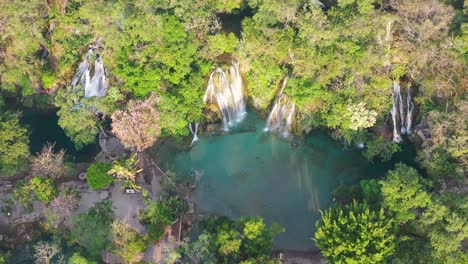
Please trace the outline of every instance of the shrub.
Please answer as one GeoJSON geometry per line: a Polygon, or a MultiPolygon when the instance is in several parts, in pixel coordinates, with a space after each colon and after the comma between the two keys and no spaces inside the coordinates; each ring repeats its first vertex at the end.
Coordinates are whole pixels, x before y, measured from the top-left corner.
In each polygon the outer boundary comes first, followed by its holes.
{"type": "Polygon", "coordinates": [[[64,164],[64,159],[65,151],[61,149],[58,153],[54,153],[54,148],[55,144],[47,143],[43,148],[41,152],[34,156],[30,156],[30,170],[33,175],[40,175],[48,177],[55,179],[63,177],[67,173],[64,164]]]}
{"type": "Polygon", "coordinates": [[[93,190],[101,189],[106,187],[108,186],[113,182],[114,178],[110,175],[107,172],[113,167],[108,163],[98,162],[93,164],[88,168],[87,173],[87,181],[90,186],[93,190]]]}
{"type": "Polygon", "coordinates": [[[56,188],[54,183],[52,179],[48,178],[36,177],[32,179],[31,180],[29,184],[30,188],[30,190],[34,192],[35,196],[36,199],[42,202],[47,203],[51,202],[56,196],[56,188]]]}
{"type": "Polygon", "coordinates": [[[314,240],[317,246],[329,263],[387,263],[389,259],[395,251],[396,239],[393,229],[393,221],[385,216],[383,209],[376,211],[371,210],[367,205],[354,201],[345,207],[335,206],[322,213],[322,219],[316,223],[317,229],[314,240]]]}

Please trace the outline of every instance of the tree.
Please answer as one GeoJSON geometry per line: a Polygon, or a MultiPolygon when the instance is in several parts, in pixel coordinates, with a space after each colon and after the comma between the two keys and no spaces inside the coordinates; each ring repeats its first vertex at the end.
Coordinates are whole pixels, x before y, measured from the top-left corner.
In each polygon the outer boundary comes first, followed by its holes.
{"type": "Polygon", "coordinates": [[[468,237],[468,224],[466,220],[468,216],[468,197],[465,195],[448,192],[435,197],[430,205],[429,203],[428,209],[422,214],[419,223],[427,234],[432,250],[431,255],[441,263],[466,263],[468,260],[468,253],[463,248],[463,243],[468,237]]]}
{"type": "Polygon", "coordinates": [[[5,176],[10,176],[16,172],[24,166],[29,155],[29,139],[27,130],[22,126],[20,125],[19,118],[19,114],[9,113],[11,112],[6,112],[0,115],[0,173],[5,176]]]}
{"type": "Polygon", "coordinates": [[[239,262],[255,259],[262,259],[265,261],[260,263],[268,263],[267,260],[271,260],[270,254],[273,247],[273,239],[276,234],[283,230],[275,225],[270,227],[264,224],[263,219],[256,217],[242,217],[234,221],[225,217],[213,217],[203,221],[200,226],[204,230],[202,235],[200,235],[198,242],[191,247],[185,247],[189,251],[182,255],[184,259],[204,259],[210,255],[214,256],[215,263],[241,263],[239,262]],[[207,247],[209,251],[204,251],[199,248],[200,244],[205,244],[207,243],[211,244],[207,247]],[[197,253],[203,254],[200,256],[196,256],[197,253]],[[197,249],[196,253],[191,251],[197,249]]]}
{"type": "Polygon", "coordinates": [[[365,106],[365,103],[361,102],[357,104],[350,104],[346,107],[348,112],[346,116],[349,118],[349,128],[352,130],[357,130],[365,128],[371,127],[375,124],[377,115],[377,112],[373,110],[367,110],[365,106]]]}
{"type": "Polygon", "coordinates": [[[112,116],[112,132],[118,137],[125,147],[136,150],[137,152],[141,152],[150,147],[155,143],[161,131],[161,129],[158,123],[159,119],[159,113],[155,107],[159,100],[156,94],[152,93],[145,101],[136,100],[132,100],[129,102],[126,110],[117,110],[112,116]]]}
{"type": "Polygon", "coordinates": [[[366,204],[361,204],[354,200],[352,203],[342,208],[338,206],[334,206],[322,214],[322,219],[316,223],[317,230],[313,239],[326,259],[332,263],[383,263],[387,262],[394,252],[396,244],[396,237],[393,231],[393,221],[385,216],[383,209],[376,211],[370,210],[366,204]]]}
{"type": "Polygon", "coordinates": [[[379,180],[373,179],[368,180],[364,179],[359,182],[363,197],[363,201],[370,205],[371,207],[377,205],[379,205],[381,200],[381,188],[378,181],[379,180]]]}
{"type": "Polygon", "coordinates": [[[190,243],[186,239],[181,246],[180,252],[173,252],[171,255],[172,263],[179,263],[202,264],[215,264],[215,255],[210,249],[212,246],[212,236],[206,232],[201,233],[196,240],[190,243]]]}
{"type": "Polygon", "coordinates": [[[96,190],[104,188],[108,186],[113,183],[114,179],[111,175],[108,174],[109,170],[111,170],[112,166],[110,163],[101,162],[97,162],[93,164],[87,169],[86,176],[86,178],[88,183],[93,190],[96,190]]]}
{"type": "Polygon", "coordinates": [[[68,260],[68,264],[96,264],[96,262],[87,260],[86,258],[82,256],[78,253],[74,253],[68,260]]]}
{"type": "Polygon", "coordinates": [[[59,90],[55,98],[55,105],[60,108],[57,114],[59,118],[58,124],[64,129],[65,133],[75,144],[75,149],[80,149],[89,144],[94,143],[99,132],[97,119],[93,110],[86,102],[91,100],[81,99],[84,89],[79,85],[74,88],[68,87],[59,90]]]}
{"type": "Polygon", "coordinates": [[[152,241],[159,241],[162,237],[166,231],[166,227],[170,225],[175,219],[173,217],[173,213],[170,207],[165,203],[161,201],[157,201],[149,205],[146,211],[141,213],[141,218],[147,229],[149,238],[152,241]]]}
{"type": "Polygon", "coordinates": [[[58,153],[54,153],[54,144],[49,143],[43,147],[42,151],[35,156],[30,156],[30,171],[32,175],[37,176],[41,176],[50,177],[53,179],[57,179],[62,177],[66,174],[66,170],[64,164],[64,159],[65,151],[61,149],[58,153]]]}
{"type": "Polygon", "coordinates": [[[40,33],[47,30],[44,18],[49,15],[44,1],[36,0],[26,2],[19,0],[9,0],[0,2],[0,16],[4,22],[0,26],[3,38],[0,44],[2,50],[1,54],[2,62],[0,65],[0,80],[3,88],[11,91],[15,91],[16,85],[22,86],[22,91],[24,95],[29,95],[34,92],[33,84],[38,82],[41,68],[41,62],[40,57],[36,54],[43,54],[45,45],[47,46],[44,35],[40,33]],[[29,25],[28,29],[25,30],[24,25],[29,25]]]}
{"type": "Polygon", "coordinates": [[[417,214],[417,209],[425,208],[427,206],[431,203],[431,198],[429,194],[426,190],[426,186],[430,184],[422,178],[415,169],[401,163],[396,165],[395,169],[388,172],[388,174],[385,180],[380,181],[383,199],[383,206],[387,208],[391,212],[395,214],[397,221],[401,222],[405,222],[416,219],[417,214]]]}
{"type": "Polygon", "coordinates": [[[218,56],[224,53],[229,53],[233,52],[238,44],[238,38],[232,33],[228,33],[230,34],[219,34],[212,36],[208,36],[208,42],[211,53],[215,56],[218,56]]]}
{"type": "Polygon", "coordinates": [[[52,260],[61,250],[57,244],[52,243],[48,242],[40,241],[35,245],[33,246],[34,250],[34,255],[35,263],[40,264],[50,264],[52,260]]]}
{"type": "Polygon", "coordinates": [[[6,251],[6,252],[2,250],[0,250],[0,264],[6,264],[10,257],[10,252],[6,251]]]}
{"type": "Polygon", "coordinates": [[[102,127],[101,121],[108,115],[112,114],[115,111],[118,104],[124,97],[117,88],[113,87],[109,88],[106,96],[102,97],[98,97],[84,98],[84,89],[80,84],[73,87],[69,86],[59,89],[54,99],[54,103],[59,109],[57,113],[59,117],[59,125],[64,129],[65,133],[75,144],[77,150],[81,149],[85,146],[94,143],[97,135],[100,131],[102,127]]]}
{"type": "Polygon", "coordinates": [[[111,245],[108,236],[111,230],[112,218],[113,218],[112,205],[110,202],[98,202],[86,212],[80,214],[72,219],[73,228],[71,228],[70,241],[79,244],[87,249],[88,252],[93,256],[99,256],[104,251],[110,249],[111,245]]]}
{"type": "Polygon", "coordinates": [[[70,189],[66,189],[61,191],[58,196],[53,199],[50,203],[46,211],[46,223],[56,228],[68,218],[72,215],[73,212],[77,209],[79,205],[80,197],[79,193],[75,190],[70,189]]]}
{"type": "Polygon", "coordinates": [[[135,184],[137,174],[143,170],[139,169],[138,166],[139,161],[136,154],[131,157],[127,159],[119,159],[114,161],[111,168],[108,172],[108,174],[112,175],[117,178],[123,180],[127,184],[129,184],[132,188],[139,189],[140,187],[135,184]]]}
{"type": "Polygon", "coordinates": [[[55,184],[52,179],[48,178],[38,177],[33,177],[29,183],[30,190],[34,192],[35,196],[36,199],[47,204],[49,203],[56,197],[57,191],[55,184]]]}
{"type": "Polygon", "coordinates": [[[140,236],[128,223],[120,220],[115,220],[111,226],[111,238],[116,246],[115,252],[123,259],[125,263],[135,263],[141,260],[142,254],[146,248],[147,245],[145,241],[144,237],[140,236]]]}

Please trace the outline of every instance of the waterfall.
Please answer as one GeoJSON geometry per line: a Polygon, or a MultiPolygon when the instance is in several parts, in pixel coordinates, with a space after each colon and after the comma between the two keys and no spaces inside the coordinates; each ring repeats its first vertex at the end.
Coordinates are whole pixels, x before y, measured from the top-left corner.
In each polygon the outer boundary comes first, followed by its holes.
{"type": "Polygon", "coordinates": [[[281,135],[286,138],[289,136],[289,132],[292,124],[295,112],[295,103],[291,101],[289,97],[285,94],[283,92],[286,86],[288,77],[283,80],[280,92],[268,117],[266,125],[264,131],[269,132],[275,132],[281,135]]]}
{"type": "Polygon", "coordinates": [[[189,122],[189,127],[190,131],[193,136],[192,142],[191,142],[190,146],[192,146],[195,142],[199,140],[198,133],[199,122],[196,122],[194,125],[194,127],[192,127],[192,122],[189,122]]]}
{"type": "Polygon", "coordinates": [[[408,87],[406,102],[407,100],[407,106],[406,125],[406,132],[407,134],[411,134],[412,130],[411,129],[412,123],[412,119],[414,107],[414,103],[412,102],[411,91],[411,86],[408,87]]]}
{"type": "Polygon", "coordinates": [[[392,108],[391,113],[393,124],[393,141],[397,143],[401,141],[400,134],[406,134],[411,134],[412,120],[413,116],[414,104],[412,101],[411,90],[411,86],[408,87],[406,99],[406,114],[405,109],[403,98],[401,94],[401,89],[399,83],[395,81],[394,84],[394,89],[392,94],[393,104],[392,108]],[[398,135],[398,126],[400,126],[400,133],[398,135]],[[397,119],[399,115],[399,120],[397,119]]]}
{"type": "Polygon", "coordinates": [[[104,64],[102,58],[98,55],[97,59],[94,62],[94,73],[91,78],[91,69],[90,64],[91,56],[93,55],[95,47],[91,47],[87,52],[84,60],[80,64],[72,80],[71,84],[74,88],[77,84],[81,84],[85,90],[84,96],[87,98],[96,96],[101,97],[106,95],[108,87],[108,83],[106,78],[104,64]]]}
{"type": "Polygon", "coordinates": [[[401,138],[399,134],[398,135],[397,122],[397,108],[399,101],[399,93],[401,97],[400,90],[400,85],[396,82],[394,82],[393,89],[394,87],[392,96],[393,100],[393,105],[391,110],[391,114],[393,123],[393,142],[397,143],[401,141],[401,138]]]}
{"type": "Polygon", "coordinates": [[[405,114],[404,110],[403,99],[401,93],[401,88],[399,84],[395,84],[398,85],[398,104],[399,108],[400,124],[400,128],[401,134],[405,134],[406,133],[405,120],[405,114]]]}
{"type": "Polygon", "coordinates": [[[222,129],[225,131],[242,121],[246,114],[246,108],[244,99],[243,84],[240,68],[238,62],[233,62],[227,74],[222,68],[217,68],[210,76],[204,99],[205,103],[212,103],[215,101],[223,117],[222,122],[222,129]]]}

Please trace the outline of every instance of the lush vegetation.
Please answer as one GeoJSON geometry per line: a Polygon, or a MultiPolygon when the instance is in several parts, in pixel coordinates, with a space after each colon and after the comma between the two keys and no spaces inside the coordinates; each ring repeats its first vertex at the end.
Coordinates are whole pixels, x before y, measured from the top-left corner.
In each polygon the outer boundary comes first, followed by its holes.
{"type": "MultiPolygon", "coordinates": [[[[26,163],[29,153],[29,145],[28,147],[29,140],[27,130],[19,124],[19,115],[7,112],[6,112],[0,114],[0,174],[8,176],[13,174],[17,171],[22,169],[26,163]]],[[[0,105],[0,111],[3,111],[0,105]]]]}
{"type": "Polygon", "coordinates": [[[87,169],[86,174],[86,179],[91,188],[95,190],[101,189],[109,186],[114,180],[114,178],[110,175],[107,173],[111,170],[112,166],[111,164],[103,162],[98,162],[93,164],[87,169]]]}
{"type": "Polygon", "coordinates": [[[318,229],[314,239],[326,258],[333,263],[358,263],[362,262],[375,263],[386,263],[391,259],[396,263],[465,263],[468,259],[468,253],[463,249],[462,242],[468,238],[468,225],[465,220],[467,216],[467,196],[454,190],[447,190],[439,193],[431,192],[433,182],[422,177],[415,169],[403,164],[397,164],[394,170],[389,171],[385,179],[378,181],[362,181],[355,196],[360,202],[354,201],[347,205],[343,205],[341,199],[337,205],[326,212],[322,215],[322,220],[317,223],[318,229]]]}
{"type": "MultiPolygon", "coordinates": [[[[314,240],[324,255],[331,263],[467,263],[468,253],[462,242],[468,240],[466,180],[468,165],[468,105],[466,100],[468,49],[468,2],[461,0],[327,0],[323,9],[318,1],[298,0],[218,0],[174,1],[158,0],[142,1],[70,0],[66,1],[20,0],[2,0],[0,6],[0,176],[13,181],[12,196],[3,202],[2,212],[9,212],[15,200],[30,212],[38,201],[44,208],[46,226],[79,249],[68,258],[68,263],[93,263],[103,251],[111,251],[129,263],[146,248],[147,243],[160,240],[169,226],[189,209],[176,190],[165,190],[161,201],[149,201],[140,216],[149,233],[144,235],[113,219],[112,208],[108,203],[99,203],[88,211],[74,216],[70,230],[62,225],[78,207],[79,195],[61,185],[62,180],[76,176],[66,162],[66,152],[47,144],[41,152],[30,155],[30,132],[22,122],[19,107],[38,97],[45,98],[43,107],[55,108],[59,117],[58,123],[77,150],[96,142],[98,134],[112,132],[129,152],[110,163],[96,162],[87,169],[87,181],[93,190],[108,187],[116,177],[137,190],[136,180],[145,151],[161,138],[170,138],[177,142],[189,135],[188,125],[192,122],[216,121],[212,114],[217,109],[206,109],[203,100],[206,78],[215,67],[238,61],[245,81],[249,105],[263,116],[267,114],[283,80],[289,76],[284,92],[297,107],[293,129],[296,134],[305,134],[314,129],[325,128],[335,138],[348,146],[363,145],[363,156],[372,161],[387,161],[400,151],[400,145],[391,142],[392,83],[399,82],[404,92],[412,91],[415,106],[414,133],[409,137],[417,148],[417,169],[400,163],[382,179],[364,180],[344,193],[336,195],[336,204],[323,212],[314,240]],[[99,54],[104,61],[109,88],[106,96],[84,98],[84,87],[70,84],[78,65],[91,45],[95,45],[95,54],[89,59],[94,62],[99,54]],[[230,30],[221,18],[226,15],[240,19],[239,29],[230,30]]],[[[270,256],[275,228],[266,226],[260,218],[212,218],[202,224],[202,232],[196,241],[186,242],[171,255],[173,263],[272,263],[270,256]]],[[[36,257],[46,262],[62,256],[59,252],[65,243],[55,241],[34,245],[36,257]]],[[[0,248],[0,263],[7,262],[8,255],[0,248]]]]}
{"type": "Polygon", "coordinates": [[[256,217],[243,217],[237,220],[232,220],[225,217],[218,218],[214,217],[206,220],[201,223],[202,231],[197,240],[190,243],[187,242],[181,246],[180,250],[172,253],[170,257],[170,263],[195,263],[205,263],[209,264],[222,263],[239,263],[248,264],[252,263],[273,264],[278,263],[269,256],[273,246],[273,237],[283,230],[277,226],[268,227],[263,221],[263,219],[256,217]]]}
{"type": "Polygon", "coordinates": [[[86,248],[90,255],[95,257],[100,255],[104,251],[111,248],[111,243],[108,239],[108,236],[111,230],[111,226],[113,218],[112,213],[112,204],[108,202],[102,202],[96,204],[94,207],[90,208],[87,212],[80,214],[72,219],[73,227],[70,231],[70,241],[78,244],[86,248]]]}
{"type": "Polygon", "coordinates": [[[395,251],[396,243],[393,231],[392,220],[387,217],[382,209],[376,212],[372,210],[365,204],[361,204],[356,201],[354,201],[344,208],[336,207],[330,209],[322,215],[322,221],[317,225],[318,229],[315,235],[315,241],[317,246],[322,249],[322,253],[330,263],[386,263],[395,251]]]}

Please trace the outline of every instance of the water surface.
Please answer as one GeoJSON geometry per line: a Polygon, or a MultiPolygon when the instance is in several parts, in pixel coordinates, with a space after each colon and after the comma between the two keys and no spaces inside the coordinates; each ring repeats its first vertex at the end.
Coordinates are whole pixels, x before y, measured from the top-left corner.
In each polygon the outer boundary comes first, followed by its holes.
{"type": "Polygon", "coordinates": [[[59,126],[58,121],[59,118],[55,110],[42,110],[31,108],[22,108],[20,121],[28,129],[30,142],[29,146],[31,154],[35,154],[40,151],[45,144],[50,143],[55,143],[55,148],[57,151],[61,149],[65,150],[69,160],[76,162],[87,162],[92,161],[100,149],[97,139],[94,143],[86,146],[82,149],[76,151],[73,141],[67,137],[63,129],[59,126]]]}
{"type": "Polygon", "coordinates": [[[275,248],[298,250],[309,250],[315,248],[311,239],[315,231],[315,222],[320,218],[320,210],[324,210],[330,206],[332,200],[331,193],[338,185],[355,183],[364,178],[375,178],[384,176],[386,170],[392,168],[394,162],[383,164],[373,164],[364,159],[358,150],[343,150],[342,144],[333,140],[324,133],[318,132],[308,135],[305,139],[289,142],[262,131],[265,123],[250,113],[240,128],[228,135],[200,137],[200,141],[188,151],[180,152],[166,145],[159,146],[157,155],[164,168],[177,172],[178,178],[199,173],[201,177],[193,196],[198,212],[235,217],[246,215],[263,216],[268,223],[276,222],[285,227],[286,232],[278,235],[275,241],[275,248]]]}

